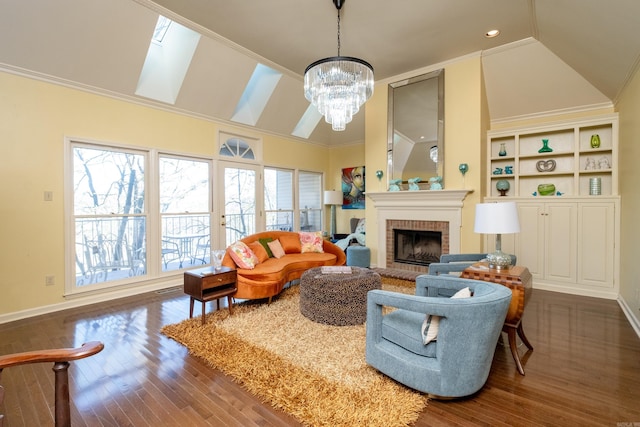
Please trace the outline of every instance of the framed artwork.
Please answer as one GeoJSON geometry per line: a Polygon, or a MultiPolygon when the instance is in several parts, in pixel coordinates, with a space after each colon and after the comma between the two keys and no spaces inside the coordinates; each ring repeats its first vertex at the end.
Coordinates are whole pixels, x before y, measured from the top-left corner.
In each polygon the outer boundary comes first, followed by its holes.
{"type": "Polygon", "coordinates": [[[343,209],[365,209],[365,167],[363,166],[342,169],[342,177],[343,209]]]}

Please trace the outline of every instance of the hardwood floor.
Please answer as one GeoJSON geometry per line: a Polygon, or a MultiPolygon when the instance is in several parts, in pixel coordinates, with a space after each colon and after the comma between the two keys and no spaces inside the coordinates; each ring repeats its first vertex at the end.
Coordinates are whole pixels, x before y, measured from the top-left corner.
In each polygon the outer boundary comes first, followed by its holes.
{"type": "MultiPolygon", "coordinates": [[[[145,294],[116,301],[79,308],[0,325],[0,354],[54,347],[76,347],[87,341],[101,340],[106,348],[95,356],[74,362],[69,368],[73,426],[296,426],[300,424],[286,414],[262,403],[223,374],[189,355],[185,348],[159,333],[161,326],[188,318],[189,300],[178,288],[170,292],[145,294]]],[[[509,426],[625,426],[640,422],[640,341],[616,302],[535,290],[525,312],[524,329],[535,350],[525,354],[526,347],[520,346],[526,376],[518,375],[508,347],[499,344],[489,379],[484,388],[474,396],[458,401],[430,401],[415,426],[470,426],[474,425],[509,426]]],[[[53,426],[53,374],[49,363],[6,369],[2,374],[2,383],[6,389],[5,404],[0,409],[7,417],[5,426],[53,426]]],[[[216,304],[208,304],[210,311],[216,304]]]]}

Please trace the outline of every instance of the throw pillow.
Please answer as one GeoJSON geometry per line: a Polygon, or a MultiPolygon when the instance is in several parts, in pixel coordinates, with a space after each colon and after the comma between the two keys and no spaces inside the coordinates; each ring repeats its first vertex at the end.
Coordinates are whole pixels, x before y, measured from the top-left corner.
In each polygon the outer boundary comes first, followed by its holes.
{"type": "Polygon", "coordinates": [[[322,234],[319,230],[318,232],[300,232],[299,235],[300,235],[301,253],[323,253],[323,241],[322,234]]]}
{"type": "MultiPolygon", "coordinates": [[[[437,336],[439,327],[440,316],[431,315],[427,315],[422,325],[421,331],[423,339],[423,344],[426,345],[433,341],[437,340],[437,336]]],[[[469,287],[465,287],[454,294],[451,298],[466,298],[471,297],[471,292],[469,287]]]]}
{"type": "Polygon", "coordinates": [[[279,237],[280,243],[285,253],[289,254],[292,253],[301,253],[301,244],[300,239],[298,233],[288,233],[284,234],[279,237]]]}
{"type": "Polygon", "coordinates": [[[273,238],[262,238],[258,240],[261,245],[263,246],[267,253],[269,257],[274,257],[274,255],[268,245],[268,241],[269,242],[273,241],[273,238]]]}
{"type": "Polygon", "coordinates": [[[257,258],[259,263],[261,263],[269,259],[269,256],[267,252],[259,241],[256,241],[249,243],[248,246],[254,254],[255,254],[257,258]]]}
{"type": "Polygon", "coordinates": [[[354,231],[354,233],[359,234],[365,234],[366,229],[365,224],[366,226],[366,220],[365,218],[361,218],[358,222],[354,231]]]}
{"type": "Polygon", "coordinates": [[[238,241],[228,247],[227,251],[239,268],[248,269],[253,269],[258,262],[258,259],[248,246],[244,242],[238,241]]]}
{"type": "Polygon", "coordinates": [[[285,254],[285,252],[279,240],[275,240],[267,243],[273,254],[275,258],[282,258],[285,254]]]}

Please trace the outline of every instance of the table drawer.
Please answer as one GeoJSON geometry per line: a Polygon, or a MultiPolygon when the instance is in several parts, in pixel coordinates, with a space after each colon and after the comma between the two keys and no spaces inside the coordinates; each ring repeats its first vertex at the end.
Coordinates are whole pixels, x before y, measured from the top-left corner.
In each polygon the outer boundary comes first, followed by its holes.
{"type": "Polygon", "coordinates": [[[236,281],[236,270],[228,272],[216,274],[202,277],[202,289],[204,290],[218,287],[233,283],[234,285],[236,281]]]}

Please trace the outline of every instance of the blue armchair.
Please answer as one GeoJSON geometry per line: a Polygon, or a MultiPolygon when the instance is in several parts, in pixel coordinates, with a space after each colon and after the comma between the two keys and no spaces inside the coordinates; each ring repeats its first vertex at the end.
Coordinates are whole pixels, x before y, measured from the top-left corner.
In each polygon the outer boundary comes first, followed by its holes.
{"type": "MultiPolygon", "coordinates": [[[[477,262],[479,262],[486,258],[487,254],[485,253],[467,253],[465,254],[442,254],[439,263],[430,263],[428,270],[428,274],[433,275],[456,273],[462,272],[466,268],[477,262]]],[[[512,264],[513,265],[517,265],[517,259],[516,255],[510,255],[512,264]]]]}
{"type": "Polygon", "coordinates": [[[512,295],[508,288],[497,284],[447,276],[419,275],[416,281],[416,296],[380,290],[369,291],[367,301],[366,340],[366,360],[368,364],[402,384],[437,398],[454,398],[470,395],[482,388],[488,377],[496,347],[512,295]],[[437,339],[427,344],[423,344],[422,325],[427,314],[440,316],[439,328],[437,339]],[[470,287],[473,296],[469,298],[455,299],[448,298],[463,287],[470,287]],[[383,306],[398,308],[383,316],[383,306]]]}

